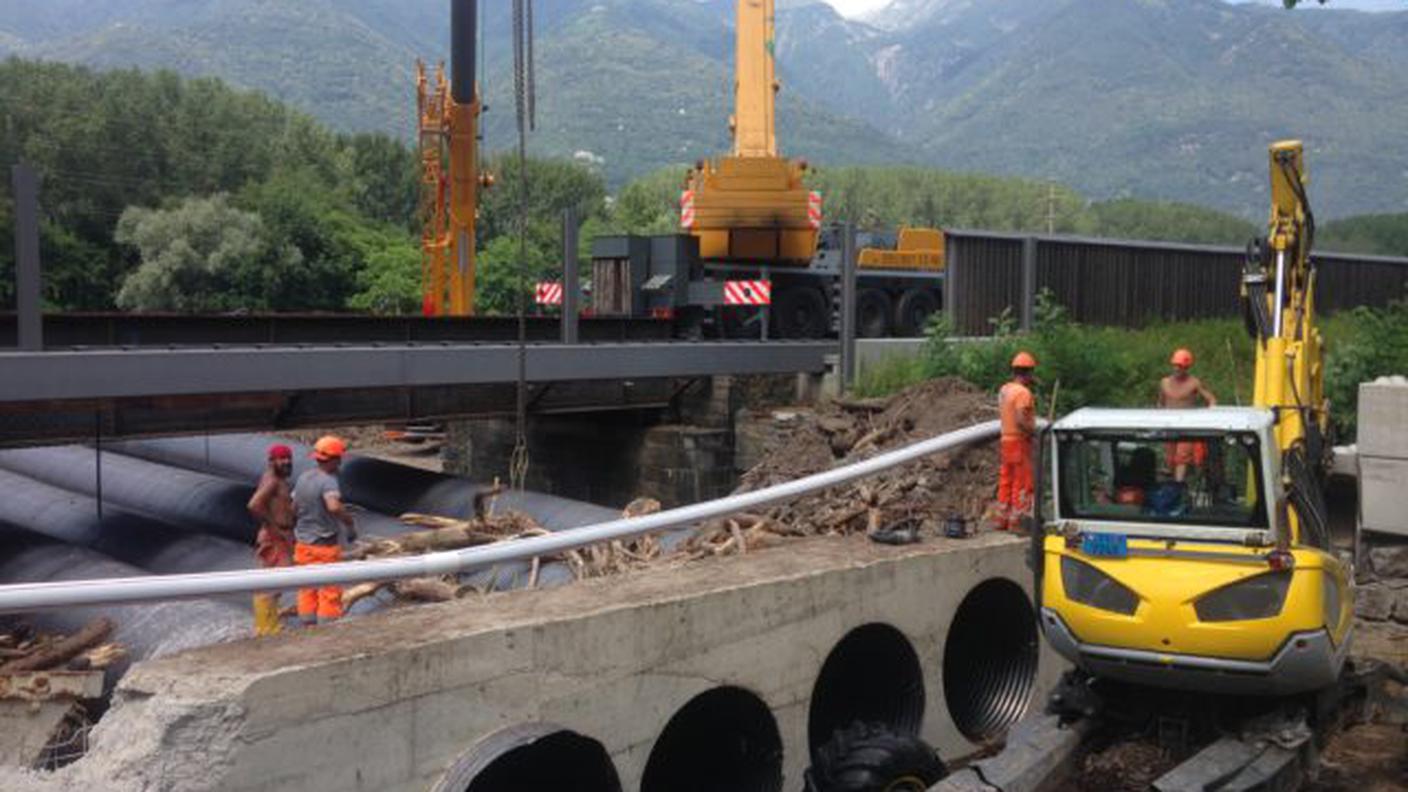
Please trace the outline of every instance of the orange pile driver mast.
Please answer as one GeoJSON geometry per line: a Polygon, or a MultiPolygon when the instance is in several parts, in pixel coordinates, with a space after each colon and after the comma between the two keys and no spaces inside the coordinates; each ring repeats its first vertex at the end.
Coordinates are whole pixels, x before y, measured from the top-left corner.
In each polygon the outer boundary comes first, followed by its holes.
{"type": "Polygon", "coordinates": [[[451,10],[451,73],[447,80],[443,65],[436,68],[432,83],[423,64],[417,63],[419,146],[422,172],[421,181],[423,314],[430,316],[471,316],[475,310],[475,228],[481,177],[478,164],[478,123],[481,107],[475,76],[477,4],[474,0],[453,0],[451,10]]]}
{"type": "Polygon", "coordinates": [[[788,160],[778,155],[775,126],[775,100],[779,85],[776,76],[775,43],[775,0],[737,0],[735,111],[730,120],[733,143],[731,154],[710,162],[702,162],[689,173],[681,207],[681,224],[700,241],[701,258],[726,259],[758,263],[806,264],[814,256],[820,216],[819,196],[810,193],[802,181],[807,168],[804,162],[788,160]]]}

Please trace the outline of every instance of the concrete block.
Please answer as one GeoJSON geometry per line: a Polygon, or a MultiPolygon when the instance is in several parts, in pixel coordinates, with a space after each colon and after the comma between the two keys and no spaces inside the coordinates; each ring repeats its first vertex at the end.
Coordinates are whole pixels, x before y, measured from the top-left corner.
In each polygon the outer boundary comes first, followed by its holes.
{"type": "Polygon", "coordinates": [[[1372,621],[1385,621],[1393,614],[1395,603],[1395,592],[1387,587],[1379,584],[1375,584],[1359,588],[1356,592],[1355,614],[1360,618],[1372,621]]]}
{"type": "Polygon", "coordinates": [[[45,747],[66,716],[75,706],[73,702],[64,700],[34,701],[5,700],[0,702],[0,765],[13,767],[34,768],[41,758],[45,747]]]}
{"type": "MultiPolygon", "coordinates": [[[[599,741],[618,771],[624,789],[636,789],[665,725],[696,695],[726,686],[748,692],[771,712],[782,741],[785,788],[798,788],[809,756],[808,717],[821,668],[836,646],[857,627],[883,625],[913,650],[915,681],[924,698],[921,734],[950,762],[978,748],[959,731],[947,699],[943,669],[960,604],[981,585],[1020,590],[1029,584],[1024,540],[987,535],[961,542],[937,539],[908,548],[887,548],[858,537],[819,539],[703,564],[657,566],[644,571],[556,588],[405,609],[259,641],[218,645],[137,665],[120,687],[118,703],[99,725],[94,751],[38,788],[301,790],[426,790],[434,787],[448,769],[506,729],[545,723],[599,741]]],[[[1045,650],[1028,700],[1034,708],[1065,665],[1045,650]]],[[[1003,617],[1030,625],[1033,617],[1014,608],[1003,617]]],[[[887,653],[870,645],[862,669],[887,653]]],[[[964,604],[970,642],[974,606],[964,604]]],[[[966,686],[955,693],[968,702],[974,692],[966,686]]],[[[994,617],[985,609],[978,616],[986,626],[994,617]]]]}
{"type": "Polygon", "coordinates": [[[1368,553],[1371,566],[1377,578],[1382,579],[1389,579],[1398,578],[1408,580],[1408,543],[1399,545],[1384,545],[1373,547],[1368,553]]]}
{"type": "Polygon", "coordinates": [[[1360,491],[1363,526],[1366,530],[1408,537],[1408,459],[1392,459],[1360,455],[1360,491]]]}
{"type": "Polygon", "coordinates": [[[1361,384],[1359,391],[1358,414],[1358,445],[1361,455],[1408,460],[1408,384],[1387,380],[1361,384]]]}

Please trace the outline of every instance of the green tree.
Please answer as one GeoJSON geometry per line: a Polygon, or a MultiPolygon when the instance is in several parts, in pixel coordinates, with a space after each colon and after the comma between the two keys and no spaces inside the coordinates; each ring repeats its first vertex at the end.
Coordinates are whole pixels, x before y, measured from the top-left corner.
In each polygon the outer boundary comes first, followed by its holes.
{"type": "MultiPolygon", "coordinates": [[[[303,269],[290,272],[266,261],[242,270],[239,293],[270,309],[341,309],[356,286],[356,269],[362,262],[342,226],[390,224],[409,231],[416,215],[417,178],[414,153],[402,143],[382,135],[336,135],[311,118],[259,93],[236,90],[215,79],[185,79],[171,72],[98,71],[59,64],[11,59],[0,63],[0,163],[24,161],[34,165],[41,176],[42,241],[47,297],[58,309],[104,310],[114,306],[115,293],[141,259],[114,239],[114,225],[128,206],[163,207],[186,198],[225,192],[239,197],[234,206],[260,214],[271,237],[290,241],[306,255],[303,269]]],[[[13,268],[12,245],[0,245],[0,278],[13,268]]],[[[12,288],[6,276],[0,298],[12,288]]]]}
{"type": "Polygon", "coordinates": [[[1077,224],[1082,232],[1103,237],[1200,243],[1243,244],[1258,232],[1255,225],[1243,219],[1203,207],[1185,204],[1123,199],[1092,204],[1082,215],[1077,224]]]}
{"type": "Polygon", "coordinates": [[[341,181],[345,186],[352,207],[366,217],[412,230],[416,227],[419,196],[419,161],[412,150],[398,141],[383,134],[358,134],[348,138],[341,162],[341,181]]]}
{"type": "Polygon", "coordinates": [[[245,270],[243,288],[264,295],[264,303],[274,310],[341,310],[355,290],[357,274],[363,260],[352,239],[366,221],[347,208],[331,186],[313,169],[280,172],[261,184],[250,185],[239,197],[241,207],[257,213],[262,220],[271,244],[297,249],[302,257],[299,266],[290,268],[274,266],[269,262],[245,270]]]}
{"type": "Polygon", "coordinates": [[[115,301],[124,309],[146,311],[214,311],[261,307],[258,297],[241,291],[242,271],[255,261],[268,260],[273,267],[294,268],[301,262],[296,248],[269,246],[259,217],[231,206],[226,195],[220,194],[207,198],[188,198],[175,208],[158,210],[134,207],[123,213],[114,236],[119,243],[137,248],[142,263],[125,278],[115,301]]]}
{"type": "Polygon", "coordinates": [[[420,309],[422,292],[421,277],[421,258],[419,248],[405,232],[390,226],[380,228],[368,226],[354,230],[349,239],[361,262],[356,275],[356,281],[359,291],[348,300],[348,308],[380,314],[397,314],[414,313],[420,309]]]}
{"type": "Polygon", "coordinates": [[[1317,233],[1316,244],[1318,250],[1398,256],[1408,256],[1408,213],[1396,214],[1367,215],[1342,219],[1324,224],[1317,233]]]}
{"type": "MultiPolygon", "coordinates": [[[[582,220],[601,215],[605,209],[606,188],[602,178],[579,164],[570,161],[529,158],[527,166],[528,190],[528,215],[533,221],[546,223],[560,229],[562,211],[574,206],[582,220]]],[[[520,214],[520,161],[516,155],[508,154],[490,158],[485,169],[495,177],[495,186],[481,192],[480,211],[477,232],[481,244],[490,244],[496,237],[517,233],[520,214]]]]}
{"type": "Polygon", "coordinates": [[[684,182],[685,168],[680,166],[662,169],[632,182],[620,190],[612,202],[607,227],[618,233],[628,233],[648,235],[673,233],[679,230],[680,198],[684,182]]]}
{"type": "Polygon", "coordinates": [[[556,253],[557,237],[546,224],[536,224],[531,228],[526,257],[520,255],[520,242],[515,236],[499,235],[478,252],[477,305],[479,312],[491,314],[517,314],[520,284],[528,312],[535,309],[531,301],[533,288],[537,281],[557,276],[560,264],[556,253]]]}

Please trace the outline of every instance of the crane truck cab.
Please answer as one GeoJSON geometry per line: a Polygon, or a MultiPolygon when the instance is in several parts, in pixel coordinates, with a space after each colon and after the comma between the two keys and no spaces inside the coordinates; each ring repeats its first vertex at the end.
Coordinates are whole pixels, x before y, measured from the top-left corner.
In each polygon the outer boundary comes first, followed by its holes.
{"type": "Polygon", "coordinates": [[[1294,485],[1283,473],[1273,410],[1220,406],[1201,410],[1081,408],[1053,425],[1043,439],[1049,458],[1049,517],[1034,534],[1041,626],[1052,648],[1090,675],[1141,685],[1236,695],[1285,695],[1320,690],[1334,683],[1345,661],[1352,634],[1353,572],[1323,537],[1297,521],[1286,506],[1294,485]],[[1183,481],[1175,481],[1174,457],[1195,459],[1183,481]]]}

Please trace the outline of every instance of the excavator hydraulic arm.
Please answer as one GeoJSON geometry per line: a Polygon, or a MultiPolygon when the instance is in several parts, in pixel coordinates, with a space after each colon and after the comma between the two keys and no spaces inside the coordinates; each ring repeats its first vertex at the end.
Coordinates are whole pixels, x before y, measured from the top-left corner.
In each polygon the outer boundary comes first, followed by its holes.
{"type": "Polygon", "coordinates": [[[1323,530],[1326,518],[1318,480],[1328,448],[1329,413],[1324,391],[1323,343],[1316,312],[1316,265],[1310,256],[1316,227],[1308,199],[1303,147],[1299,141],[1281,141],[1270,146],[1271,210],[1267,237],[1250,245],[1243,280],[1243,298],[1249,329],[1257,343],[1253,405],[1272,410],[1276,416],[1275,435],[1295,508],[1291,518],[1298,527],[1308,525],[1313,530],[1323,530]]]}

